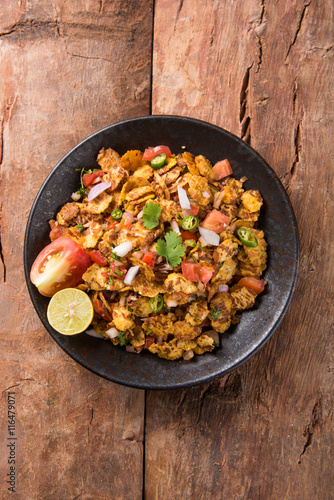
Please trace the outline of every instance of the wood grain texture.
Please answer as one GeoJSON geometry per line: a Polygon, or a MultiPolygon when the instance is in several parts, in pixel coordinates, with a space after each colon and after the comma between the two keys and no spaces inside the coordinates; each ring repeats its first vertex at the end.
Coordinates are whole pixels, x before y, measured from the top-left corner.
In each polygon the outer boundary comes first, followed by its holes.
{"type": "Polygon", "coordinates": [[[2,396],[0,400],[0,421],[1,451],[0,456],[1,498],[8,498],[6,475],[9,471],[7,448],[7,392],[16,392],[17,462],[17,493],[12,497],[23,499],[73,499],[142,498],[144,392],[121,387],[101,379],[82,368],[61,351],[45,331],[33,309],[24,282],[22,259],[24,232],[28,213],[39,188],[51,169],[69,149],[93,132],[118,120],[149,113],[152,27],[152,1],[84,1],[48,0],[44,2],[3,2],[0,25],[0,161],[1,189],[0,193],[1,223],[0,295],[1,321],[0,329],[1,347],[0,375],[2,396]],[[124,470],[131,470],[132,481],[124,481],[124,470]]]}
{"type": "Polygon", "coordinates": [[[153,93],[153,113],[186,115],[212,122],[229,130],[250,143],[273,167],[288,191],[298,220],[301,244],[300,274],[296,291],[289,310],[280,328],[264,348],[241,368],[222,379],[201,387],[182,391],[147,393],[145,492],[148,499],[169,499],[171,490],[174,498],[209,499],[330,499],[334,479],[331,458],[333,443],[333,278],[333,170],[333,8],[331,2],[269,1],[246,0],[232,4],[219,0],[211,2],[157,0],[155,10],[153,93]]]}

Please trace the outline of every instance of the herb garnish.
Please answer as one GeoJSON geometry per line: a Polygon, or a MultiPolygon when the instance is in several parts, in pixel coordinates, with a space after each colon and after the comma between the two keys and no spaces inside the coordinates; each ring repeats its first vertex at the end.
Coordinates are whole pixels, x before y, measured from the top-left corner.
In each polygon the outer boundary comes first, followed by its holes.
{"type": "Polygon", "coordinates": [[[162,238],[158,240],[156,246],[156,252],[161,256],[166,258],[167,263],[173,267],[178,266],[181,262],[181,258],[185,253],[185,249],[182,243],[182,239],[175,231],[171,231],[165,235],[165,242],[162,238]]]}
{"type": "Polygon", "coordinates": [[[82,225],[76,225],[75,228],[76,228],[82,233],[84,230],[84,226],[82,225]]]}
{"type": "Polygon", "coordinates": [[[145,205],[145,206],[143,210],[143,216],[142,218],[144,227],[148,229],[152,229],[158,226],[159,224],[159,216],[161,212],[161,207],[157,204],[150,201],[145,205]]]}
{"type": "Polygon", "coordinates": [[[222,310],[218,308],[214,308],[211,312],[211,317],[214,321],[218,320],[219,316],[220,317],[222,310]]]}
{"type": "Polygon", "coordinates": [[[119,332],[118,338],[120,343],[120,346],[123,346],[127,344],[128,342],[125,337],[125,336],[124,332],[119,332]]]}

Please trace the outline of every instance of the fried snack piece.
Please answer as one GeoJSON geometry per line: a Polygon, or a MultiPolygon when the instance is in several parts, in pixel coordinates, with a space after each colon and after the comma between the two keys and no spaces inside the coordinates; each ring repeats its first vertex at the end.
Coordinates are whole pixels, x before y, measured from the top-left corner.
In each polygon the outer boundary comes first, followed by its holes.
{"type": "Polygon", "coordinates": [[[104,172],[108,172],[112,169],[115,164],[119,163],[119,162],[121,158],[119,154],[115,151],[109,147],[106,151],[103,147],[99,153],[97,157],[97,162],[100,166],[101,168],[104,172]]]}
{"type": "Polygon", "coordinates": [[[156,281],[150,281],[142,275],[137,275],[133,281],[131,285],[134,291],[145,297],[156,297],[160,293],[164,293],[165,290],[163,285],[156,281]]]}
{"type": "Polygon", "coordinates": [[[194,349],[195,354],[201,355],[205,353],[206,352],[211,352],[214,348],[215,347],[213,343],[214,343],[213,338],[210,337],[204,334],[201,334],[196,340],[197,345],[194,349]]]}
{"type": "Polygon", "coordinates": [[[113,321],[115,328],[119,331],[131,330],[134,326],[134,322],[131,317],[131,312],[124,306],[118,306],[113,309],[112,315],[113,321]]]}
{"type": "Polygon", "coordinates": [[[255,291],[246,287],[241,287],[237,285],[231,288],[231,296],[233,303],[233,308],[235,311],[248,309],[253,307],[257,295],[255,291]]]}
{"type": "Polygon", "coordinates": [[[113,191],[118,187],[121,182],[123,182],[128,179],[128,172],[122,167],[118,164],[115,164],[103,177],[103,182],[109,182],[111,185],[109,189],[113,191]]]}
{"type": "Polygon", "coordinates": [[[195,157],[195,164],[198,170],[200,175],[206,178],[210,182],[214,182],[215,180],[215,176],[213,171],[212,170],[212,166],[211,162],[202,155],[199,155],[195,157]]]}
{"type": "Polygon", "coordinates": [[[80,213],[80,211],[82,204],[75,202],[71,202],[73,203],[68,203],[64,205],[58,213],[56,218],[59,225],[67,226],[73,223],[73,219],[77,217],[80,213]]]}
{"type": "Polygon", "coordinates": [[[143,155],[142,151],[136,150],[129,150],[122,156],[120,160],[120,164],[125,170],[130,171],[134,171],[148,164],[146,161],[142,159],[143,155]]]}
{"type": "Polygon", "coordinates": [[[212,300],[210,304],[210,310],[211,324],[213,329],[220,333],[225,332],[229,327],[231,323],[231,313],[235,303],[232,297],[229,293],[221,293],[212,300]]]}
{"type": "Polygon", "coordinates": [[[185,278],[183,276],[181,273],[170,273],[164,283],[165,290],[171,293],[174,292],[181,292],[189,295],[196,292],[198,288],[196,284],[185,278]]]}
{"type": "Polygon", "coordinates": [[[83,281],[88,285],[91,290],[98,291],[104,290],[104,289],[112,291],[116,290],[120,290],[125,287],[124,283],[121,279],[113,278],[112,280],[112,284],[108,284],[109,280],[110,282],[109,276],[111,271],[109,267],[104,266],[100,266],[95,263],[86,270],[82,277],[83,281]]]}
{"type": "Polygon", "coordinates": [[[180,339],[189,339],[191,340],[199,336],[201,332],[201,327],[197,326],[194,326],[188,323],[188,322],[184,320],[182,321],[177,321],[173,326],[173,334],[175,338],[180,339]]]}
{"type": "Polygon", "coordinates": [[[241,196],[241,202],[248,212],[254,213],[255,212],[259,212],[261,207],[263,204],[263,200],[261,195],[259,191],[251,190],[247,191],[245,191],[241,196]]]}
{"type": "Polygon", "coordinates": [[[185,315],[185,319],[189,324],[194,326],[199,325],[205,320],[209,313],[207,302],[204,298],[202,298],[191,303],[189,306],[187,310],[187,314],[185,315]]]}
{"type": "Polygon", "coordinates": [[[101,226],[96,222],[92,221],[85,231],[82,234],[83,240],[82,245],[84,249],[91,249],[96,247],[99,241],[103,234],[103,230],[101,226]]]}
{"type": "Polygon", "coordinates": [[[105,191],[94,199],[90,201],[86,198],[83,200],[82,213],[83,215],[87,215],[100,214],[106,211],[110,205],[114,197],[105,191]]]}
{"type": "Polygon", "coordinates": [[[192,199],[202,206],[206,206],[212,202],[213,196],[211,192],[210,187],[206,179],[199,175],[192,175],[189,179],[188,184],[189,182],[189,187],[188,192],[192,199]]]}
{"type": "Polygon", "coordinates": [[[131,309],[133,310],[133,314],[141,318],[145,318],[151,315],[152,312],[150,307],[149,306],[149,298],[145,297],[140,297],[140,298],[136,300],[131,302],[131,309]]]}

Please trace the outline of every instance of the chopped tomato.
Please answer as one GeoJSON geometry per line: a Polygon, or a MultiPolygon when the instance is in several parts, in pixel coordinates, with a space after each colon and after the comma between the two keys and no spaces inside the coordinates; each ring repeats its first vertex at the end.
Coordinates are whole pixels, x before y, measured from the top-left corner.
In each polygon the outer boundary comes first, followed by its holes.
{"type": "Polygon", "coordinates": [[[90,253],[89,251],[89,255],[92,261],[96,263],[101,266],[106,266],[108,263],[107,259],[102,255],[100,251],[96,250],[92,250],[90,253]]]}
{"type": "Polygon", "coordinates": [[[197,241],[198,237],[195,233],[193,233],[190,231],[183,231],[180,236],[182,237],[183,242],[187,240],[190,240],[197,241]]]}
{"type": "Polygon", "coordinates": [[[108,322],[111,322],[113,318],[112,319],[112,314],[108,311],[102,301],[98,299],[94,299],[93,302],[94,311],[100,316],[108,322]]]}
{"type": "Polygon", "coordinates": [[[259,294],[263,291],[265,287],[266,281],[262,279],[258,279],[253,277],[244,277],[239,280],[238,285],[247,287],[259,294]]]}
{"type": "Polygon", "coordinates": [[[116,222],[112,223],[107,227],[107,230],[110,230],[115,229],[116,223],[116,222]]]}
{"type": "Polygon", "coordinates": [[[78,286],[82,281],[82,275],[91,264],[89,257],[83,249],[75,242],[69,238],[61,236],[45,247],[36,258],[32,266],[30,274],[30,278],[32,282],[38,289],[41,294],[45,296],[50,297],[60,290],[78,286]]]}
{"type": "Polygon", "coordinates": [[[82,180],[83,184],[87,187],[93,184],[94,180],[104,175],[104,171],[103,170],[99,170],[94,172],[93,172],[90,174],[85,174],[83,175],[82,180]]]}
{"type": "Polygon", "coordinates": [[[133,214],[129,211],[125,211],[122,218],[123,228],[128,229],[132,225],[134,218],[133,214]]]}
{"type": "Polygon", "coordinates": [[[147,251],[144,256],[142,260],[144,263],[149,264],[152,262],[153,258],[153,253],[149,251],[147,251]]]}
{"type": "Polygon", "coordinates": [[[192,205],[191,208],[191,214],[189,214],[195,216],[197,215],[199,210],[199,206],[192,205]]]}
{"type": "Polygon", "coordinates": [[[209,282],[213,275],[213,272],[211,271],[207,268],[203,266],[201,266],[200,273],[200,281],[201,281],[206,284],[209,282]]]}
{"type": "Polygon", "coordinates": [[[208,214],[201,225],[203,228],[211,230],[217,233],[218,234],[226,229],[226,228],[229,224],[230,221],[228,217],[215,209],[208,213],[208,214]]]}
{"type": "Polygon", "coordinates": [[[157,146],[153,148],[149,148],[145,149],[143,156],[143,160],[148,160],[148,161],[152,160],[155,156],[162,154],[165,154],[167,158],[168,157],[172,155],[170,148],[166,146],[160,145],[162,146],[157,146]]]}
{"type": "Polygon", "coordinates": [[[219,180],[232,174],[232,169],[228,160],[227,159],[217,162],[212,168],[213,173],[214,171],[215,179],[219,180]]]}
{"type": "Polygon", "coordinates": [[[206,284],[211,279],[213,274],[210,270],[203,266],[197,263],[193,263],[185,261],[181,263],[182,273],[185,278],[191,281],[196,282],[200,281],[206,284]]]}

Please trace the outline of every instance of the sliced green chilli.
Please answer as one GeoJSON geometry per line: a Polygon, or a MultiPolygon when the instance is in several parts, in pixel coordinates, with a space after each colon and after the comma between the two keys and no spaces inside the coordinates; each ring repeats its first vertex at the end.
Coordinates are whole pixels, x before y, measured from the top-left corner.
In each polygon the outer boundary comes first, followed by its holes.
{"type": "Polygon", "coordinates": [[[186,240],[183,242],[192,248],[196,246],[196,241],[192,240],[186,240]]]}
{"type": "Polygon", "coordinates": [[[165,154],[161,154],[156,156],[151,160],[151,167],[154,169],[158,169],[162,167],[165,163],[166,159],[166,155],[165,154]]]}
{"type": "Polygon", "coordinates": [[[197,228],[199,224],[199,220],[198,217],[191,215],[184,217],[181,223],[182,228],[185,230],[191,230],[197,228]]]}
{"type": "Polygon", "coordinates": [[[158,296],[149,299],[149,307],[153,312],[157,312],[161,310],[164,304],[163,297],[161,294],[156,295],[158,296]]]}
{"type": "Polygon", "coordinates": [[[114,220],[118,221],[122,219],[123,213],[120,209],[116,208],[118,209],[113,210],[113,212],[111,214],[111,218],[114,220]]]}
{"type": "Polygon", "coordinates": [[[239,239],[245,246],[250,247],[255,247],[259,244],[256,238],[253,233],[249,230],[244,228],[240,228],[236,230],[238,231],[237,232],[239,239]]]}

